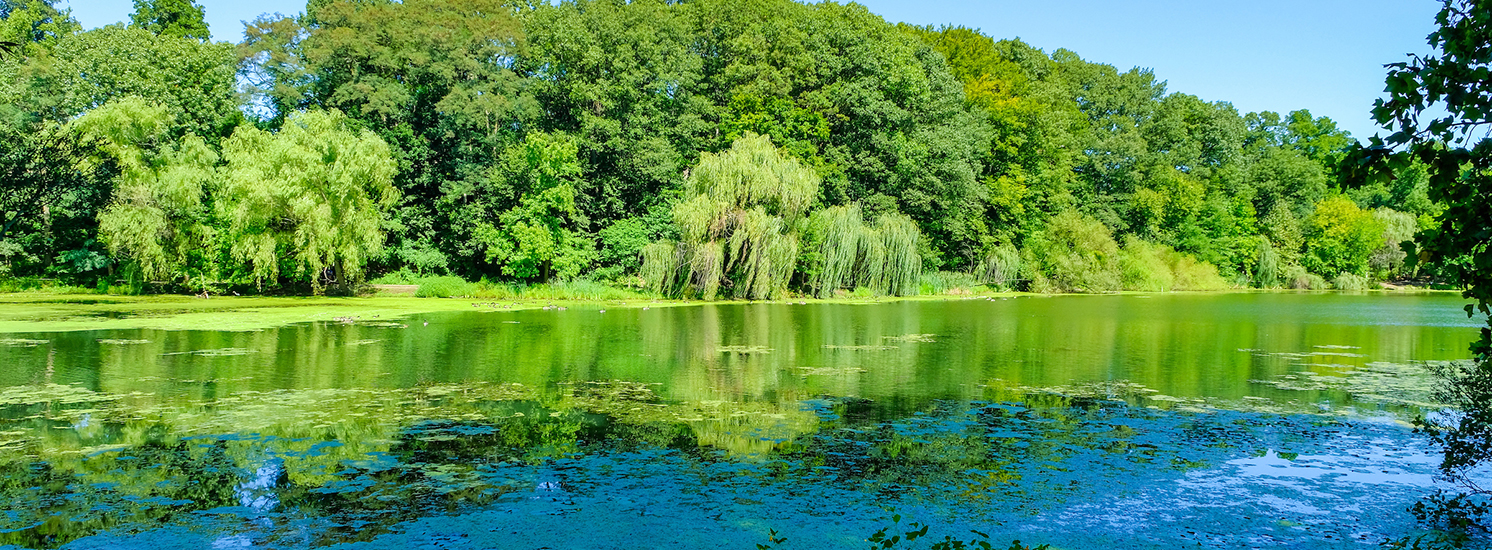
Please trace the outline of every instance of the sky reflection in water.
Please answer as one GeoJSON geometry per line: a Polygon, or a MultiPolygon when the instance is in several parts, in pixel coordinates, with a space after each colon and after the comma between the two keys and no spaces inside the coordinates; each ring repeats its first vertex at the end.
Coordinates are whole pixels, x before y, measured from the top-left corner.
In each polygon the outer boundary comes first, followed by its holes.
{"type": "Polygon", "coordinates": [[[431,315],[403,329],[385,324],[313,324],[253,333],[131,332],[8,335],[0,360],[11,364],[0,399],[0,448],[4,454],[0,540],[28,547],[108,548],[299,547],[341,544],[348,548],[661,548],[754,547],[774,528],[795,548],[858,548],[895,513],[935,526],[932,535],[969,536],[968,529],[1066,548],[1177,547],[1367,548],[1417,528],[1402,509],[1432,488],[1436,457],[1399,422],[1427,397],[1411,360],[1458,360],[1475,330],[1447,297],[1244,294],[802,306],[756,305],[629,310],[431,315]]]}

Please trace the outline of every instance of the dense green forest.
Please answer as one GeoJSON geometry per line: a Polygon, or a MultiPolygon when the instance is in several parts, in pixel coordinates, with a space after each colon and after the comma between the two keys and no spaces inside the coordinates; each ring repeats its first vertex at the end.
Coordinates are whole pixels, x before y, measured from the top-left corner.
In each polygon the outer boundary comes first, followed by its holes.
{"type": "Polygon", "coordinates": [[[957,27],[930,28],[891,24],[857,4],[801,4],[787,0],[577,1],[516,5],[496,0],[314,0],[296,17],[265,16],[247,25],[242,43],[210,42],[200,6],[188,0],[138,0],[130,22],[86,31],[51,0],[0,1],[0,276],[50,278],[97,288],[286,292],[344,291],[375,277],[390,281],[441,275],[515,283],[586,280],[689,297],[769,298],[789,294],[916,294],[940,277],[1033,291],[1181,290],[1239,287],[1350,288],[1437,269],[1434,264],[1407,268],[1400,243],[1436,223],[1424,168],[1411,164],[1386,183],[1342,186],[1342,160],[1357,140],[1306,110],[1241,114],[1230,104],[1172,91],[1150,70],[1118,68],[957,27]]]}

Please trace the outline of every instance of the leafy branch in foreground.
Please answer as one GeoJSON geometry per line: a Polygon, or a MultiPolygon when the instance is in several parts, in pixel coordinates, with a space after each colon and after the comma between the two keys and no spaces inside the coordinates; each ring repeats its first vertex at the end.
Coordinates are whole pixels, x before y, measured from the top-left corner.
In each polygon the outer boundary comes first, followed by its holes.
{"type": "Polygon", "coordinates": [[[1411,260],[1443,260],[1447,276],[1465,289],[1464,296],[1476,302],[1465,307],[1468,315],[1484,314],[1488,323],[1471,347],[1473,362],[1440,370],[1446,382],[1441,398],[1456,411],[1417,423],[1445,451],[1440,473],[1458,484],[1463,492],[1455,496],[1438,495],[1415,508],[1421,519],[1439,521],[1462,532],[1481,526],[1492,493],[1475,483],[1472,476],[1492,463],[1492,304],[1492,214],[1492,141],[1487,131],[1492,125],[1492,46],[1492,0],[1445,0],[1437,18],[1438,29],[1427,37],[1436,54],[1412,57],[1409,61],[1387,65],[1386,90],[1389,99],[1377,101],[1373,117],[1392,133],[1386,139],[1375,136],[1368,147],[1355,147],[1342,168],[1348,185],[1385,181],[1417,162],[1428,168],[1430,198],[1446,205],[1435,226],[1420,231],[1407,251],[1411,260]]]}

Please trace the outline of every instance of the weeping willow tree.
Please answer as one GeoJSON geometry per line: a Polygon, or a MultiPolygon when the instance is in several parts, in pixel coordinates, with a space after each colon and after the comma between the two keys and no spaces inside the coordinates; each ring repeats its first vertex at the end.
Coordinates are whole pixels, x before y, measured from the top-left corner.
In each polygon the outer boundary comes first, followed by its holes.
{"type": "Polygon", "coordinates": [[[70,128],[99,140],[102,152],[112,157],[120,168],[111,202],[98,214],[99,234],[113,255],[130,263],[130,268],[145,280],[179,282],[199,289],[215,277],[213,230],[209,225],[208,192],[219,158],[199,137],[189,134],[173,144],[167,135],[173,119],[167,110],[140,98],[132,97],[112,101],[71,122],[70,128]]]}
{"type": "Polygon", "coordinates": [[[384,225],[401,196],[392,183],[396,164],[388,145],[369,130],[356,130],[356,125],[337,111],[306,111],[292,114],[279,132],[274,134],[241,125],[222,147],[228,164],[220,208],[228,222],[227,233],[233,258],[247,265],[256,284],[274,286],[282,276],[293,281],[309,283],[313,292],[320,293],[328,281],[350,289],[362,280],[366,261],[381,252],[385,238],[384,225]]]}
{"type": "Polygon", "coordinates": [[[818,265],[807,283],[811,293],[819,297],[828,297],[841,288],[866,288],[877,294],[911,295],[917,292],[922,261],[918,249],[921,236],[914,222],[908,217],[898,214],[882,214],[871,224],[865,224],[862,209],[856,204],[826,208],[813,213],[807,223],[816,243],[818,265]]]}
{"type": "Polygon", "coordinates": [[[820,179],[815,172],[797,161],[783,156],[767,137],[749,133],[735,141],[730,149],[720,154],[704,153],[686,183],[682,200],[673,208],[673,217],[681,239],[654,243],[642,250],[642,275],[648,286],[661,294],[711,299],[724,295],[736,298],[769,299],[784,292],[794,272],[800,251],[797,227],[819,193],[820,179]]]}

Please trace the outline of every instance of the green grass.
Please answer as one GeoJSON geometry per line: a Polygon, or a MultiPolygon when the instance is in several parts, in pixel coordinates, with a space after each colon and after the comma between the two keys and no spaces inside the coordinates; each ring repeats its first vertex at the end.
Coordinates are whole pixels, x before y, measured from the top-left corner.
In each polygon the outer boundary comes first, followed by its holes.
{"type": "Polygon", "coordinates": [[[924,295],[937,295],[953,293],[964,294],[970,293],[982,283],[972,274],[961,272],[939,271],[937,272],[926,272],[921,275],[919,282],[920,293],[924,295]]]}
{"type": "Polygon", "coordinates": [[[40,277],[30,276],[28,277],[6,277],[0,278],[0,293],[8,293],[41,291],[60,294],[100,294],[100,289],[66,284],[52,279],[45,279],[40,277]]]}

